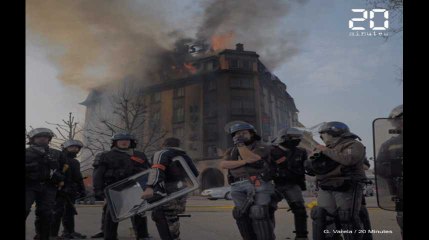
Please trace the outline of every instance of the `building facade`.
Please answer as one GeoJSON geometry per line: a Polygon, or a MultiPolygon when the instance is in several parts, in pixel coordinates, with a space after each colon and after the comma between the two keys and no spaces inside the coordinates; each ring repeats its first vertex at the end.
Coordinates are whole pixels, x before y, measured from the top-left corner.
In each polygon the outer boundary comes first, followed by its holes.
{"type": "MultiPolygon", "coordinates": [[[[280,129],[293,126],[302,127],[298,120],[298,112],[293,99],[287,91],[286,85],[277,77],[270,73],[259,59],[259,55],[252,51],[245,51],[242,44],[237,44],[235,49],[227,49],[212,55],[193,59],[185,65],[188,72],[177,74],[164,74],[163,78],[158,79],[152,84],[142,88],[139,92],[143,97],[147,110],[146,120],[142,132],[157,129],[161,132],[165,132],[167,137],[173,136],[182,140],[182,146],[193,159],[201,172],[202,188],[225,185],[226,172],[217,167],[223,151],[232,145],[231,138],[225,130],[225,125],[230,122],[240,120],[253,124],[264,141],[268,142],[274,138],[280,129]]],[[[87,113],[86,125],[90,121],[92,112],[97,108],[102,107],[96,102],[101,98],[99,90],[94,90],[83,103],[87,108],[87,113]]],[[[313,141],[311,136],[306,136],[302,146],[309,148],[313,141]]],[[[145,142],[149,139],[140,139],[141,142],[145,142]]],[[[173,65],[172,70],[177,68],[173,65]]],[[[81,165],[89,165],[90,161],[86,164],[81,165]]]]}

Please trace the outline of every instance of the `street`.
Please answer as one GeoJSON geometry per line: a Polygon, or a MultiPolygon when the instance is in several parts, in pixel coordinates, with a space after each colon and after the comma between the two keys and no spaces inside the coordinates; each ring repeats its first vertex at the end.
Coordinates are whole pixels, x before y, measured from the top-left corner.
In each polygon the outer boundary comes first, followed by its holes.
{"type": "MultiPolygon", "coordinates": [[[[234,202],[227,200],[207,200],[203,198],[192,196],[188,200],[186,213],[193,215],[189,217],[180,218],[181,226],[181,239],[200,240],[200,239],[209,240],[229,239],[234,240],[240,239],[239,233],[231,213],[234,202]]],[[[395,212],[386,211],[376,207],[376,197],[368,197],[367,202],[373,230],[383,231],[384,229],[393,233],[373,233],[374,240],[381,240],[385,239],[394,240],[401,240],[400,231],[395,218],[395,212]]],[[[101,205],[76,205],[79,214],[76,217],[76,231],[88,236],[88,237],[99,231],[101,216],[101,205]]],[[[293,226],[293,216],[292,212],[288,211],[288,204],[283,200],[279,205],[280,209],[276,213],[276,227],[275,231],[277,239],[294,239],[293,226]]],[[[134,240],[130,219],[119,223],[118,236],[120,240],[134,240]]],[[[34,208],[26,221],[26,240],[32,240],[34,235],[34,208]]],[[[148,213],[149,219],[149,231],[154,239],[160,239],[157,232],[154,222],[150,219],[150,213],[148,213]]],[[[309,232],[311,238],[311,217],[308,221],[309,232]]],[[[306,204],[315,199],[306,198],[306,204]]],[[[311,210],[307,209],[309,216],[311,210]]]]}

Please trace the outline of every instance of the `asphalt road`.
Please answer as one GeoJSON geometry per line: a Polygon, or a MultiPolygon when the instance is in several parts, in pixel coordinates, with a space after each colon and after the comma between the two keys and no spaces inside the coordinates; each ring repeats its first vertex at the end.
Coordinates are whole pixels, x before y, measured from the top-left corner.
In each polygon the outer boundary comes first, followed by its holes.
{"type": "MultiPolygon", "coordinates": [[[[232,201],[226,200],[218,200],[214,201],[205,199],[200,197],[192,197],[188,200],[186,213],[193,216],[189,218],[181,218],[181,240],[217,240],[221,239],[234,240],[241,239],[233,218],[231,213],[233,205],[232,201]]],[[[374,240],[401,240],[400,230],[396,222],[395,212],[386,211],[376,207],[376,199],[370,196],[367,200],[373,230],[384,231],[382,230],[391,231],[391,233],[373,233],[374,240]]],[[[76,231],[89,236],[99,231],[101,214],[101,205],[77,205],[77,209],[79,213],[76,217],[76,231]]],[[[280,208],[276,213],[276,227],[275,232],[278,239],[294,239],[294,228],[292,212],[288,211],[288,206],[284,200],[279,206],[280,208]]],[[[130,220],[125,220],[119,224],[118,235],[120,240],[134,240],[131,224],[130,220]]],[[[35,233],[34,228],[34,209],[26,221],[26,240],[32,240],[35,233]]],[[[149,220],[149,233],[156,239],[160,239],[153,221],[149,220]]],[[[309,218],[308,226],[311,233],[311,221],[309,218]]],[[[315,199],[306,198],[306,204],[315,199]]],[[[310,214],[309,208],[307,213],[310,214]]],[[[150,220],[150,213],[148,213],[149,218],[150,220]]]]}

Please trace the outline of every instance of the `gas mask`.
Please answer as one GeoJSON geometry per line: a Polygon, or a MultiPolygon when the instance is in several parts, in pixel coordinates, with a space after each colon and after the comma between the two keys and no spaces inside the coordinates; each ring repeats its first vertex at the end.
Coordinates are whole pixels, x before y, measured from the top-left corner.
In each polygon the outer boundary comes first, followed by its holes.
{"type": "Polygon", "coordinates": [[[281,145],[287,148],[293,148],[298,146],[301,140],[302,139],[287,139],[289,140],[285,140],[281,145]]]}
{"type": "Polygon", "coordinates": [[[75,158],[77,156],[78,152],[73,152],[65,151],[67,157],[70,158],[75,158]]]}

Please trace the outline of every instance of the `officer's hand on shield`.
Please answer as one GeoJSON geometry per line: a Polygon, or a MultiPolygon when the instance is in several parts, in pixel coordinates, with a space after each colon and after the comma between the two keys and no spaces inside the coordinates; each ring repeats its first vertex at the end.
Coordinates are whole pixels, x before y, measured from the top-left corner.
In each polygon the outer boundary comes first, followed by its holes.
{"type": "Polygon", "coordinates": [[[143,193],[141,197],[143,199],[148,199],[153,197],[154,193],[153,188],[149,187],[146,187],[146,188],[143,193]]]}

